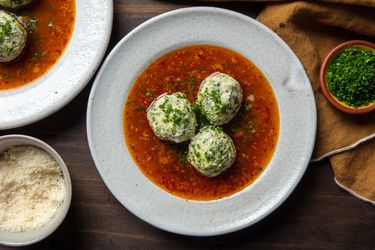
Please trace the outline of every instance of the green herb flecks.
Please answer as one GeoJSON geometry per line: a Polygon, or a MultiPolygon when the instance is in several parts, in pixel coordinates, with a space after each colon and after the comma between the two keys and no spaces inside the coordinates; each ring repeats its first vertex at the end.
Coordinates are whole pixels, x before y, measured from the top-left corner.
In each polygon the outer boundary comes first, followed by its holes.
{"type": "Polygon", "coordinates": [[[0,43],[2,43],[6,37],[10,36],[12,33],[12,28],[11,21],[7,20],[5,22],[1,23],[0,24],[0,43]]]}
{"type": "Polygon", "coordinates": [[[25,25],[28,31],[31,32],[36,30],[37,28],[37,23],[38,23],[37,19],[33,17],[34,18],[30,18],[26,21],[25,25]]]}
{"type": "Polygon", "coordinates": [[[175,155],[177,155],[179,165],[184,168],[185,171],[190,171],[189,164],[187,157],[187,151],[188,143],[184,142],[185,143],[176,144],[172,144],[174,145],[170,147],[171,151],[174,152],[175,155]]]}
{"type": "Polygon", "coordinates": [[[144,90],[144,91],[146,98],[151,101],[152,99],[153,101],[153,93],[151,89],[147,88],[144,90]]]}
{"type": "Polygon", "coordinates": [[[146,108],[145,107],[141,105],[137,105],[134,109],[136,112],[142,112],[146,111],[146,108]]]}
{"type": "Polygon", "coordinates": [[[196,103],[192,105],[192,109],[196,116],[198,125],[198,130],[206,126],[211,125],[212,125],[206,117],[201,111],[200,106],[198,103],[196,103]]]}
{"type": "Polygon", "coordinates": [[[185,151],[180,151],[178,154],[178,163],[187,171],[191,170],[189,168],[189,164],[187,158],[187,150],[183,150],[185,151]]]}
{"type": "Polygon", "coordinates": [[[190,73],[189,73],[188,77],[188,81],[190,84],[190,86],[191,90],[195,90],[195,89],[198,84],[198,82],[196,78],[190,73]]]}
{"type": "Polygon", "coordinates": [[[208,94],[208,96],[212,101],[215,106],[216,110],[217,110],[222,114],[226,114],[230,106],[228,103],[224,103],[221,98],[221,94],[219,90],[216,89],[212,91],[208,94]]]}
{"type": "Polygon", "coordinates": [[[328,68],[327,73],[327,83],[329,91],[339,100],[352,107],[358,107],[367,105],[375,102],[375,53],[374,51],[357,48],[348,48],[338,55],[332,62],[328,68]]]}
{"type": "Polygon", "coordinates": [[[198,81],[192,74],[193,73],[189,73],[186,79],[184,79],[181,83],[182,91],[186,93],[191,100],[195,98],[194,92],[199,82],[198,81]]]}
{"type": "Polygon", "coordinates": [[[175,90],[178,86],[178,84],[174,82],[173,83],[169,85],[168,90],[169,91],[175,90]]]}
{"type": "MultiPolygon", "coordinates": [[[[174,108],[171,102],[170,101],[168,95],[166,98],[165,96],[165,100],[160,106],[160,107],[164,114],[164,118],[163,121],[167,123],[167,122],[171,122],[175,125],[173,126],[178,126],[189,123],[188,118],[179,108],[174,108]]],[[[177,98],[184,98],[183,96],[177,95],[177,98]]]]}
{"type": "Polygon", "coordinates": [[[0,73],[0,79],[10,79],[14,77],[10,74],[6,73],[0,73]]]}

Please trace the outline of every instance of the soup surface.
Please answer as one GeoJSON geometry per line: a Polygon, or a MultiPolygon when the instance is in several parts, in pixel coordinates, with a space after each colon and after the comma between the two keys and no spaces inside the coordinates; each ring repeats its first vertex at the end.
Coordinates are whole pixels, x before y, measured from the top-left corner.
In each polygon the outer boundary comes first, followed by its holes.
{"type": "Polygon", "coordinates": [[[128,149],[135,163],[148,179],[166,191],[183,198],[195,200],[211,200],[225,197],[241,190],[254,181],[263,171],[272,157],[277,143],[279,130],[279,116],[277,104],[272,88],[260,70],[251,62],[236,52],[221,47],[203,45],[182,48],[165,55],[146,68],[133,85],[126,100],[123,119],[124,133],[128,149]],[[154,134],[148,122],[145,111],[155,98],[164,93],[173,93],[179,91],[186,94],[191,103],[195,102],[201,81],[211,74],[218,71],[228,74],[236,79],[241,85],[244,94],[242,106],[235,118],[228,124],[224,126],[224,130],[232,139],[235,145],[237,153],[236,159],[232,167],[218,176],[213,178],[203,176],[186,160],[187,147],[188,143],[176,144],[160,140],[154,134]]]}
{"type": "Polygon", "coordinates": [[[18,87],[29,83],[46,73],[58,60],[64,51],[70,39],[74,28],[75,16],[75,0],[37,0],[34,4],[30,6],[17,11],[15,13],[28,31],[28,41],[24,53],[17,61],[10,63],[0,63],[0,90],[5,90],[18,87]]]}

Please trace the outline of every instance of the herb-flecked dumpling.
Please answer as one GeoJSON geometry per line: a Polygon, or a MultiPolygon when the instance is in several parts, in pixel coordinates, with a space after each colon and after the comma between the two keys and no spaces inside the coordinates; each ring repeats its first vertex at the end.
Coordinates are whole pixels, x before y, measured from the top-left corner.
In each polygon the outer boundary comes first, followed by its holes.
{"type": "Polygon", "coordinates": [[[220,128],[212,126],[206,126],[192,139],[188,147],[188,161],[202,174],[208,177],[214,177],[220,174],[226,170],[231,167],[234,162],[236,155],[236,150],[233,142],[231,138],[220,128]]]}
{"type": "Polygon", "coordinates": [[[26,45],[27,37],[27,33],[23,26],[17,19],[17,18],[11,15],[4,11],[0,11],[0,62],[9,62],[15,60],[19,56],[20,56],[24,49],[26,45]]]}
{"type": "Polygon", "coordinates": [[[203,115],[205,115],[208,120],[211,124],[219,126],[228,123],[237,113],[240,108],[242,101],[243,96],[243,92],[241,86],[235,79],[230,76],[226,74],[217,72],[211,75],[204,80],[201,85],[198,94],[197,102],[203,115]]]}
{"type": "Polygon", "coordinates": [[[31,4],[33,0],[0,0],[0,5],[1,7],[17,9],[25,6],[31,4]]]}
{"type": "Polygon", "coordinates": [[[150,106],[147,111],[147,119],[153,131],[158,138],[178,143],[189,140],[194,136],[197,124],[195,113],[193,111],[192,107],[185,94],[179,92],[169,95],[162,95],[155,100],[150,106]]]}

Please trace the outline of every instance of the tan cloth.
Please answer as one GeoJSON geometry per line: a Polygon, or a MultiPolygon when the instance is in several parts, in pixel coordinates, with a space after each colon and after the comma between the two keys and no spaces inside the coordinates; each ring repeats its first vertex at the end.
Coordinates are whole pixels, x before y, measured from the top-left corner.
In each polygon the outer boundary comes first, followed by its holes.
{"type": "MultiPolygon", "coordinates": [[[[318,111],[318,133],[313,158],[320,159],[333,153],[337,153],[346,148],[354,147],[351,151],[332,156],[330,159],[338,184],[349,192],[364,200],[375,203],[375,141],[366,143],[354,148],[359,142],[375,137],[375,113],[358,117],[343,114],[331,106],[326,100],[320,90],[319,83],[319,72],[322,61],[329,50],[341,42],[354,39],[375,40],[375,8],[353,6],[341,4],[323,3],[292,2],[294,3],[285,3],[269,4],[261,13],[258,20],[276,32],[294,51],[300,59],[304,66],[311,81],[315,95],[318,111]]],[[[338,0],[334,2],[343,2],[375,6],[375,1],[342,1],[338,0]]]]}
{"type": "MultiPolygon", "coordinates": [[[[321,2],[336,3],[352,5],[366,6],[366,7],[370,6],[375,7],[375,0],[312,0],[309,2],[321,2]]],[[[297,2],[296,0],[292,1],[294,0],[234,0],[237,2],[253,2],[251,1],[258,2],[297,2]]],[[[228,2],[231,0],[206,0],[204,1],[211,2],[228,2]]]]}
{"type": "MultiPolygon", "coordinates": [[[[303,64],[311,81],[315,95],[318,111],[318,130],[315,148],[312,159],[319,160],[325,157],[331,156],[330,160],[335,174],[337,184],[357,197],[375,204],[375,140],[358,145],[360,143],[375,137],[375,111],[370,115],[365,115],[356,117],[344,114],[332,107],[326,100],[320,90],[319,83],[319,72],[321,63],[328,51],[343,41],[361,39],[375,42],[375,0],[324,0],[307,2],[299,1],[257,0],[240,0],[240,2],[269,2],[257,19],[273,30],[292,48],[303,64]],[[350,149],[350,151],[341,152],[350,149]]],[[[228,0],[210,0],[217,2],[224,2],[228,0]]]]}
{"type": "Polygon", "coordinates": [[[375,183],[374,179],[375,175],[375,167],[374,163],[375,161],[375,140],[372,140],[361,145],[357,148],[331,157],[330,161],[333,167],[336,182],[344,188],[349,189],[348,191],[359,198],[371,202],[375,205],[375,196],[374,187],[375,183]]]}

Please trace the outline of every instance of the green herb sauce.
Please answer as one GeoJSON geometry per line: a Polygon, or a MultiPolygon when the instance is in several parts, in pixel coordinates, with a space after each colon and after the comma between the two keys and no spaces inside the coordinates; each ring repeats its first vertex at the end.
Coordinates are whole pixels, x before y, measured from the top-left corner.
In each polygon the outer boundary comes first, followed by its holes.
{"type": "Polygon", "coordinates": [[[338,100],[343,102],[349,106],[354,107],[366,106],[367,105],[375,102],[375,52],[371,50],[367,50],[358,48],[348,48],[339,54],[331,63],[327,71],[327,85],[329,90],[338,100]]]}

